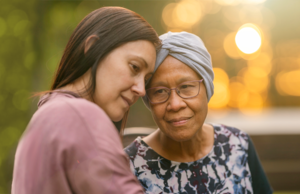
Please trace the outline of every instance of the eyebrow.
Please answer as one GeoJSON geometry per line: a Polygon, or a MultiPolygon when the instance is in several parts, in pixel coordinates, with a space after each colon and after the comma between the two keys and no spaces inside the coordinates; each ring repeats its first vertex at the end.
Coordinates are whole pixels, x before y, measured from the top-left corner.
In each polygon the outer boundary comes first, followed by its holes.
{"type": "Polygon", "coordinates": [[[183,82],[195,80],[196,79],[192,79],[189,77],[184,77],[177,80],[179,81],[177,82],[182,83],[183,82]]]}
{"type": "Polygon", "coordinates": [[[139,56],[134,56],[136,57],[145,64],[146,69],[148,69],[148,63],[144,60],[145,59],[139,56]]]}
{"type": "MultiPolygon", "coordinates": [[[[196,79],[190,79],[192,78],[185,76],[187,77],[183,77],[177,80],[176,79],[177,85],[178,85],[182,83],[188,81],[192,81],[196,79]]],[[[160,82],[156,82],[150,85],[153,85],[150,87],[157,87],[162,86],[167,87],[166,84],[167,86],[167,82],[163,81],[158,81],[160,82]]]]}

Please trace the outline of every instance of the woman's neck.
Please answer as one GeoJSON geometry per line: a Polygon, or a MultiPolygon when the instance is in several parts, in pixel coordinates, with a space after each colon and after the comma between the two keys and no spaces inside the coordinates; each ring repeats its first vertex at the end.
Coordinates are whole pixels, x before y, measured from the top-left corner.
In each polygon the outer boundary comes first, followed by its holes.
{"type": "Polygon", "coordinates": [[[168,159],[173,161],[184,162],[190,162],[195,161],[203,157],[208,154],[211,150],[213,146],[214,142],[214,131],[213,126],[205,124],[202,127],[194,137],[187,141],[181,142],[175,141],[167,136],[160,130],[158,130],[148,137],[144,138],[144,141],[151,147],[159,154],[168,159]]]}
{"type": "Polygon", "coordinates": [[[85,98],[87,100],[92,101],[92,99],[87,95],[82,95],[85,93],[82,91],[85,91],[89,82],[90,76],[90,71],[89,69],[86,73],[73,82],[67,85],[60,88],[58,89],[63,90],[65,90],[73,92],[77,94],[83,98],[85,98]]]}

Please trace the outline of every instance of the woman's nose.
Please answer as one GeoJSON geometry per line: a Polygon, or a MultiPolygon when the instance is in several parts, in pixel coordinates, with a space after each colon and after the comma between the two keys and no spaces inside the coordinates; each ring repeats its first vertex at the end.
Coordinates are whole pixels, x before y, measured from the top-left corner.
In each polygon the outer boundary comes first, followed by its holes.
{"type": "Polygon", "coordinates": [[[145,90],[145,86],[144,79],[140,81],[138,81],[132,86],[132,90],[137,96],[141,96],[139,97],[145,96],[146,92],[145,90]]]}
{"type": "Polygon", "coordinates": [[[179,111],[181,109],[186,107],[187,106],[183,99],[177,94],[175,90],[172,90],[170,94],[170,96],[167,102],[167,110],[170,111],[179,111]]]}

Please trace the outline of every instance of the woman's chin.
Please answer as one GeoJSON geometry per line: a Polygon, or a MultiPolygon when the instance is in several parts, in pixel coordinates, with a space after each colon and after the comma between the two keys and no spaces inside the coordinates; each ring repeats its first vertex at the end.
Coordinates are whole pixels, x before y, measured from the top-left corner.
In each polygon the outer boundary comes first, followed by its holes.
{"type": "Polygon", "coordinates": [[[123,116],[121,117],[117,116],[119,117],[113,117],[110,119],[114,122],[118,122],[122,120],[123,116]]]}
{"type": "Polygon", "coordinates": [[[108,114],[108,115],[113,122],[118,122],[122,120],[124,116],[124,113],[122,113],[116,114],[115,112],[112,114],[108,114]]]}
{"type": "Polygon", "coordinates": [[[189,134],[182,134],[178,133],[180,134],[172,134],[172,136],[168,136],[174,141],[179,142],[183,142],[191,140],[194,136],[195,135],[189,134]]]}

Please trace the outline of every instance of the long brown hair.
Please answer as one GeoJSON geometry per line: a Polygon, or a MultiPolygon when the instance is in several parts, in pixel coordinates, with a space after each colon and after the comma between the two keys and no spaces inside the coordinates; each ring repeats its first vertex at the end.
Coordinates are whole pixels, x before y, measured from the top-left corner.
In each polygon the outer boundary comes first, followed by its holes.
{"type": "MultiPolygon", "coordinates": [[[[91,79],[89,85],[85,88],[87,89],[81,93],[92,98],[94,94],[96,85],[96,72],[99,62],[109,53],[114,49],[123,44],[131,41],[140,40],[147,40],[153,43],[156,48],[157,48],[161,45],[158,35],[148,22],[136,13],[127,9],[119,7],[102,7],[88,14],[78,25],[72,34],[67,44],[62,57],[51,87],[51,90],[58,89],[71,83],[80,77],[90,69],[91,69],[91,79]],[[84,52],[85,42],[87,38],[92,35],[99,37],[91,46],[86,53],[84,52]]],[[[123,131],[126,123],[128,113],[127,112],[122,120],[121,131],[123,131]]]]}

